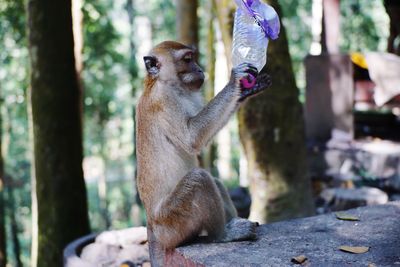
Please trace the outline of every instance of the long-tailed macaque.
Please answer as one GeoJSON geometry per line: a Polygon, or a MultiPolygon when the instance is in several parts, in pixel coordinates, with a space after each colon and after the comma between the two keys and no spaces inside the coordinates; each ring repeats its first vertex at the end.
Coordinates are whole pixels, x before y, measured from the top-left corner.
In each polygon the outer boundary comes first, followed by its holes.
{"type": "Polygon", "coordinates": [[[196,51],[188,46],[172,41],[166,41],[153,48],[148,56],[144,57],[147,73],[144,83],[144,90],[137,107],[137,132],[138,190],[147,212],[148,234],[152,266],[163,266],[165,252],[183,243],[197,239],[213,242],[224,242],[256,239],[255,229],[256,224],[245,219],[238,218],[234,207],[224,186],[206,171],[198,167],[197,155],[201,150],[225,124],[238,107],[240,102],[250,95],[257,93],[270,85],[269,75],[258,75],[256,86],[250,90],[241,89],[240,80],[250,75],[257,76],[257,69],[249,64],[242,64],[232,69],[230,80],[223,90],[204,107],[200,88],[204,81],[203,71],[195,61],[196,51]]]}

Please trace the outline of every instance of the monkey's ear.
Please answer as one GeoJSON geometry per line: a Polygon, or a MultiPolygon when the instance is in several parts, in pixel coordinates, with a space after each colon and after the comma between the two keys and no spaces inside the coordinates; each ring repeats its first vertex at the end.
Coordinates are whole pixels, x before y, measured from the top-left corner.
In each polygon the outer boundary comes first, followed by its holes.
{"type": "Polygon", "coordinates": [[[144,56],[144,61],[148,74],[152,76],[156,76],[159,72],[160,65],[156,57],[152,56],[144,56]]]}

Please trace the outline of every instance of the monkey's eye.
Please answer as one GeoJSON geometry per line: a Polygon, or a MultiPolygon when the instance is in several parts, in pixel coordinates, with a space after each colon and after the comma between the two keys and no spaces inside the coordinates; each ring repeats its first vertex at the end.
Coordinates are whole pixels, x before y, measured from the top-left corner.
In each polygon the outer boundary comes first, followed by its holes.
{"type": "Polygon", "coordinates": [[[191,62],[193,57],[192,54],[193,53],[188,53],[183,57],[183,61],[187,62],[185,63],[190,63],[191,62]]]}

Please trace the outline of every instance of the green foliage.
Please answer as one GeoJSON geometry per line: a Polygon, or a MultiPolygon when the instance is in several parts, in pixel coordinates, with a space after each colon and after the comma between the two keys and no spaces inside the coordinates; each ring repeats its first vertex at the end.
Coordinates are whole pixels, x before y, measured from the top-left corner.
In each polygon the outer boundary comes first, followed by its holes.
{"type": "Polygon", "coordinates": [[[305,78],[305,72],[303,62],[309,51],[312,40],[311,30],[311,10],[312,0],[301,0],[297,1],[281,0],[279,2],[281,6],[283,14],[282,22],[285,26],[286,29],[293,69],[296,77],[296,83],[300,91],[300,100],[304,102],[305,78]]]}
{"type": "MultiPolygon", "coordinates": [[[[129,84],[129,67],[128,52],[120,49],[121,34],[116,28],[113,22],[113,12],[116,12],[116,5],[114,1],[103,1],[85,0],[83,7],[83,23],[84,45],[83,51],[84,67],[82,78],[84,86],[84,111],[85,119],[84,123],[85,151],[86,156],[94,156],[101,159],[105,167],[103,174],[108,181],[113,174],[108,171],[121,161],[128,165],[133,164],[129,162],[132,152],[132,129],[129,123],[131,119],[132,101],[129,84]],[[118,150],[118,146],[121,146],[121,142],[126,143],[125,149],[118,150]]],[[[100,213],[100,200],[98,195],[96,183],[88,182],[89,208],[93,230],[105,230],[100,213]]],[[[122,202],[130,204],[131,200],[122,193],[122,202]]],[[[114,217],[114,211],[111,211],[112,223],[120,221],[114,217]]],[[[107,195],[107,201],[113,204],[115,199],[107,195]]],[[[123,171],[119,179],[127,179],[123,171]]],[[[129,222],[129,215],[122,219],[129,222]]],[[[119,14],[126,11],[118,9],[119,14]]],[[[119,204],[117,209],[122,208],[119,204]]]]}
{"type": "Polygon", "coordinates": [[[340,41],[341,45],[341,51],[345,52],[350,51],[350,52],[359,51],[363,52],[370,51],[384,51],[388,34],[388,21],[383,4],[383,1],[371,1],[349,0],[347,1],[341,1],[340,12],[341,10],[341,28],[342,32],[340,41]]]}
{"type": "Polygon", "coordinates": [[[112,10],[112,1],[100,1],[86,0],[82,8],[83,14],[83,26],[84,40],[83,56],[84,66],[83,74],[84,86],[84,98],[86,121],[89,129],[100,127],[99,131],[86,131],[89,135],[89,140],[103,141],[100,136],[94,136],[100,132],[104,125],[116,111],[113,107],[112,102],[117,84],[118,76],[116,65],[123,63],[123,56],[114,49],[121,38],[120,37],[111,21],[109,10],[112,10]]]}
{"type": "MultiPolygon", "coordinates": [[[[85,0],[82,7],[84,44],[83,53],[84,69],[82,75],[84,95],[83,99],[84,111],[84,145],[86,157],[98,157],[103,161],[108,182],[108,193],[109,211],[114,228],[131,226],[130,207],[134,201],[133,196],[134,188],[133,184],[134,164],[132,160],[133,146],[133,133],[132,112],[135,102],[134,90],[139,89],[140,79],[136,78],[138,65],[130,54],[129,38],[136,44],[140,42],[133,33],[131,37],[124,27],[116,26],[116,20],[125,20],[125,28],[129,25],[125,6],[128,0],[85,0]]],[[[19,225],[19,237],[22,247],[22,258],[24,265],[28,266],[30,252],[31,228],[30,170],[31,166],[28,122],[27,113],[28,63],[25,4],[25,0],[0,0],[0,94],[4,101],[2,107],[5,159],[5,170],[13,179],[13,190],[15,198],[15,212],[19,225]]],[[[349,51],[384,50],[388,33],[388,21],[381,1],[341,0],[342,17],[341,22],[342,31],[341,48],[343,52],[349,51]]],[[[303,61],[309,50],[311,42],[310,24],[311,18],[311,0],[279,0],[284,13],[283,22],[286,27],[292,61],[297,80],[297,85],[301,88],[305,88],[303,61]]],[[[157,43],[167,39],[175,39],[175,25],[176,21],[175,4],[173,0],[133,0],[135,16],[147,16],[151,23],[153,43],[157,43]]],[[[103,230],[102,218],[100,212],[97,179],[87,181],[91,222],[93,230],[103,230]]],[[[199,0],[201,64],[205,66],[204,54],[206,50],[207,20],[208,13],[206,0],[199,0]]],[[[238,171],[239,153],[237,135],[233,139],[232,159],[235,171],[238,171]]],[[[238,178],[230,183],[237,185],[238,178]]]]}
{"type": "MultiPolygon", "coordinates": [[[[142,3],[142,7],[147,6],[138,14],[147,16],[150,18],[152,25],[152,30],[153,40],[155,44],[167,40],[171,40],[175,39],[176,33],[175,25],[176,23],[176,17],[174,1],[168,0],[170,1],[156,0],[151,0],[142,3]]],[[[140,7],[140,3],[136,6],[140,7]]]]}
{"type": "MultiPolygon", "coordinates": [[[[28,55],[25,23],[26,25],[25,6],[24,0],[6,0],[0,2],[0,45],[3,49],[0,49],[0,90],[3,101],[2,109],[0,111],[3,118],[3,140],[5,163],[5,171],[12,180],[7,186],[12,188],[14,199],[13,205],[15,209],[9,210],[8,214],[13,213],[16,217],[18,225],[18,233],[23,253],[20,257],[25,265],[28,265],[30,252],[31,231],[30,222],[30,208],[31,204],[30,193],[30,166],[29,155],[30,151],[27,112],[27,98],[26,93],[28,86],[28,55]]],[[[15,265],[15,255],[12,254],[11,230],[8,226],[8,246],[9,258],[11,265],[15,265]]],[[[9,209],[11,203],[8,202],[7,208],[9,209]]],[[[6,219],[7,225],[9,225],[9,218],[6,219]]],[[[6,201],[11,201],[9,197],[6,201]]]]}

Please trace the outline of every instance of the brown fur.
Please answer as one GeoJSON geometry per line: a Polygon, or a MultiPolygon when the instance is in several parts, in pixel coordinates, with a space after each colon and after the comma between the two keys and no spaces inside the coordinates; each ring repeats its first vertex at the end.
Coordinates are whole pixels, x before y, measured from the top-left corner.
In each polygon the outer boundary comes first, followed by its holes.
{"type": "Polygon", "coordinates": [[[226,223],[231,219],[236,216],[236,212],[225,188],[219,183],[206,171],[198,168],[197,154],[226,123],[237,107],[240,95],[239,80],[246,74],[245,67],[239,68],[236,72],[232,72],[232,78],[230,82],[207,106],[203,106],[201,95],[198,88],[201,84],[204,77],[201,70],[195,62],[184,61],[185,51],[192,51],[187,46],[174,42],[168,41],[162,43],[151,50],[150,55],[156,57],[158,72],[145,78],[144,84],[145,88],[137,106],[137,133],[138,191],[146,209],[151,256],[153,266],[162,266],[164,252],[185,242],[195,239],[204,229],[208,234],[207,240],[214,241],[230,238],[224,229],[226,223]],[[182,79],[176,71],[179,64],[179,72],[183,71],[186,76],[182,79]]]}

